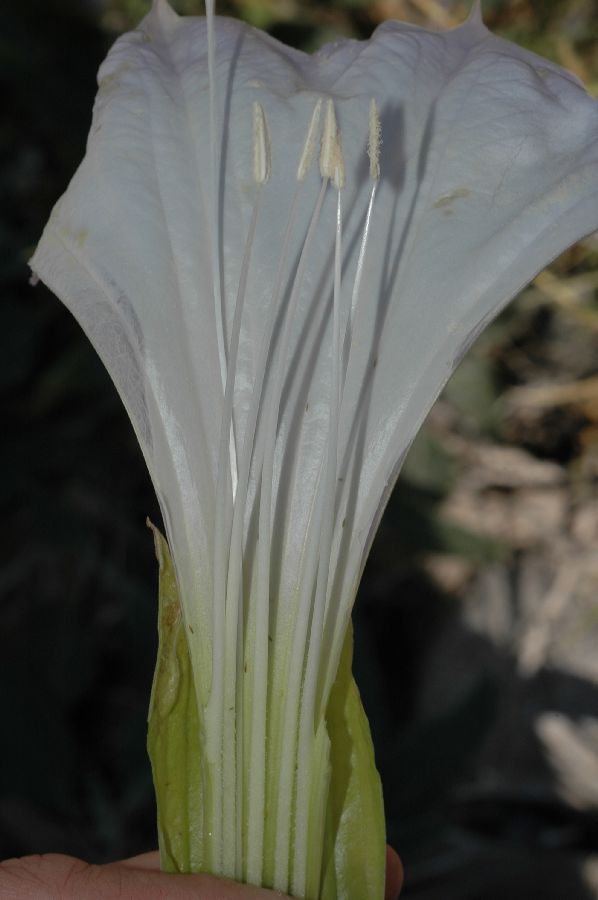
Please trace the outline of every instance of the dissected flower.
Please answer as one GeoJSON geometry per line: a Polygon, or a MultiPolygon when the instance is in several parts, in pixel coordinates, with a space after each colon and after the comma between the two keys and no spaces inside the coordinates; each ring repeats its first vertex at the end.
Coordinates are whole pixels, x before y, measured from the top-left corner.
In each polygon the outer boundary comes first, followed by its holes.
{"type": "Polygon", "coordinates": [[[339,41],[308,57],[235,20],[179,17],[159,0],[137,30],[118,39],[99,71],[99,90],[85,159],[51,217],[30,265],[76,315],[103,359],[130,414],[159,499],[176,574],[175,585],[166,545],[157,538],[171,611],[180,600],[184,630],[161,660],[177,686],[189,654],[192,698],[176,728],[194,730],[185,772],[199,765],[195,811],[191,808],[185,861],[173,851],[163,815],[161,844],[171,868],[203,868],[310,897],[378,897],[383,889],[383,834],[368,736],[350,674],[350,652],[338,673],[352,606],[372,537],[409,445],[441,388],[476,335],[539,270],[570,244],[598,227],[598,107],[572,74],[488,33],[477,4],[462,27],[440,34],[395,22],[384,23],[366,42],[339,41]],[[370,811],[359,805],[357,782],[373,791],[370,811]],[[350,770],[362,771],[350,790],[350,770]]]}

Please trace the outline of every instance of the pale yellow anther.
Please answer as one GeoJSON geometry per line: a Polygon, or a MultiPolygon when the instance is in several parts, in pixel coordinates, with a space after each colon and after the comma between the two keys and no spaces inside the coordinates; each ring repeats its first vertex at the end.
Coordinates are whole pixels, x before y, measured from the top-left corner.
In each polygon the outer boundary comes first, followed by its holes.
{"type": "Polygon", "coordinates": [[[297,181],[303,181],[312,163],[315,153],[317,141],[317,135],[320,121],[322,105],[321,97],[317,102],[313,111],[297,173],[297,181]]]}
{"type": "Polygon", "coordinates": [[[371,99],[369,111],[369,128],[368,153],[370,164],[370,177],[375,180],[378,180],[380,176],[380,156],[381,134],[381,122],[378,107],[375,99],[371,99]]]}
{"type": "Polygon", "coordinates": [[[343,155],[333,101],[330,98],[327,102],[321,145],[320,162],[320,171],[323,178],[330,178],[338,189],[343,188],[345,181],[345,172],[343,155]]]}
{"type": "Polygon", "coordinates": [[[259,184],[263,184],[269,180],[271,166],[270,141],[265,114],[261,104],[254,102],[253,107],[253,172],[254,180],[259,184]]]}

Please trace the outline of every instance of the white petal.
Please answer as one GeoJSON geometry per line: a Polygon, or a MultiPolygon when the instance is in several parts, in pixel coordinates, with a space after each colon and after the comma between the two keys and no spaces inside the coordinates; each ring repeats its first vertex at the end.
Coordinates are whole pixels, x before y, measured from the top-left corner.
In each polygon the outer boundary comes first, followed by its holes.
{"type": "MultiPolygon", "coordinates": [[[[382,102],[382,179],[364,277],[373,300],[356,326],[354,351],[346,387],[350,399],[363,381],[371,380],[364,447],[357,451],[361,472],[353,522],[353,565],[347,573],[348,584],[359,569],[406,450],[437,395],[471,341],[499,310],[544,266],[570,244],[598,227],[598,106],[570,73],[489,34],[475,17],[458,30],[436,35],[391,24],[380,29],[351,72],[363,81],[374,68],[378,79],[394,85],[391,97],[382,102]]],[[[348,435],[355,425],[347,400],[345,420],[348,435]]]]}

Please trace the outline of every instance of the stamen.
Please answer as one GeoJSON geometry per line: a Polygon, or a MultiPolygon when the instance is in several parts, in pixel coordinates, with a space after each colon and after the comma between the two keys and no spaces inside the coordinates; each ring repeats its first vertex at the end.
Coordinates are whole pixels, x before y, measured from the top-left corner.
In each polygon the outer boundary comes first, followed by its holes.
{"type": "Polygon", "coordinates": [[[322,105],[321,97],[317,102],[313,111],[297,173],[297,180],[301,182],[305,178],[314,158],[315,154],[317,133],[320,120],[322,105]]]}
{"type": "MultiPolygon", "coordinates": [[[[222,713],[224,721],[223,742],[223,782],[226,789],[224,803],[223,851],[225,870],[239,878],[239,859],[241,848],[236,847],[235,812],[238,795],[236,785],[242,771],[237,771],[236,741],[242,741],[242,734],[236,721],[238,657],[241,648],[238,640],[240,620],[242,616],[242,542],[233,542],[231,536],[233,528],[233,510],[227,505],[223,532],[215,537],[222,540],[222,550],[219,554],[220,563],[226,571],[226,553],[225,548],[229,548],[226,592],[223,598],[225,611],[225,646],[224,655],[225,669],[222,713]]],[[[233,321],[221,437],[221,452],[226,453],[226,434],[232,427],[235,374],[237,366],[240,332],[250,261],[261,197],[261,184],[259,182],[243,259],[233,321]]],[[[221,498],[217,495],[217,505],[221,498]]]]}
{"type": "MultiPolygon", "coordinates": [[[[252,773],[248,788],[248,819],[252,824],[247,836],[247,867],[245,879],[249,884],[262,884],[266,789],[266,733],[269,642],[270,530],[271,486],[262,482],[260,498],[255,600],[255,631],[250,688],[252,709],[248,771],[252,773]]],[[[276,317],[283,291],[284,277],[287,266],[296,214],[299,184],[292,200],[274,287],[266,317],[267,324],[259,354],[260,365],[256,374],[240,460],[239,486],[235,502],[233,529],[235,542],[242,538],[243,519],[252,458],[257,478],[262,467],[264,450],[254,446],[257,422],[263,396],[263,386],[270,354],[270,348],[276,317]]]]}
{"type": "MultiPolygon", "coordinates": [[[[364,263],[371,227],[373,209],[378,187],[380,175],[379,154],[381,142],[381,124],[376,100],[372,98],[369,111],[369,134],[367,151],[370,159],[370,172],[373,182],[364,225],[352,294],[351,307],[346,326],[343,344],[343,390],[346,377],[355,324],[363,303],[361,291],[364,263]]],[[[327,610],[324,631],[322,658],[326,660],[325,667],[326,676],[320,679],[320,693],[316,707],[316,716],[321,713],[322,702],[326,698],[334,676],[333,666],[336,659],[334,652],[335,641],[343,623],[339,622],[339,610],[332,602],[327,610]]],[[[337,514],[336,531],[338,532],[340,523],[345,516],[351,488],[351,479],[343,478],[336,504],[337,514]]],[[[331,572],[337,571],[340,543],[335,558],[331,562],[331,572]]],[[[341,475],[345,474],[341,467],[341,475]]]]}
{"type": "Polygon", "coordinates": [[[321,146],[320,161],[320,170],[322,177],[331,179],[337,188],[343,188],[345,179],[344,163],[333,99],[327,100],[321,146]]]}
{"type": "Polygon", "coordinates": [[[253,164],[254,180],[259,184],[264,184],[269,178],[271,165],[270,140],[264,111],[262,107],[258,102],[254,102],[253,107],[253,164]]]}
{"type": "MultiPolygon", "coordinates": [[[[224,781],[230,791],[224,805],[232,820],[235,816],[236,832],[235,877],[240,881],[244,876],[243,853],[244,755],[244,686],[243,682],[245,649],[244,643],[243,564],[242,534],[234,524],[234,513],[228,533],[229,543],[229,562],[226,601],[226,642],[225,657],[227,664],[225,680],[224,715],[225,721],[223,763],[224,781]],[[232,785],[237,786],[233,792],[232,785]]],[[[253,105],[253,173],[258,189],[248,244],[252,244],[262,185],[269,179],[271,166],[270,141],[265,114],[261,105],[255,101],[253,105]]],[[[244,269],[242,276],[244,292],[248,272],[244,269]]],[[[235,353],[238,353],[238,334],[236,334],[235,353]]],[[[237,522],[243,523],[242,517],[237,514],[237,522]]]]}
{"type": "MultiPolygon", "coordinates": [[[[277,784],[274,795],[276,799],[276,838],[274,888],[286,890],[289,858],[293,773],[295,757],[295,739],[297,727],[297,712],[299,700],[300,679],[310,605],[310,596],[305,603],[306,584],[302,582],[302,596],[297,604],[298,618],[293,631],[293,645],[288,676],[288,694],[284,712],[284,724],[276,740],[284,742],[283,746],[275,746],[273,753],[280,753],[280,764],[277,784]]],[[[326,177],[322,183],[317,202],[310,221],[293,283],[276,364],[271,376],[275,395],[270,401],[265,429],[265,453],[262,471],[262,487],[272,479],[276,433],[283,380],[282,375],[282,365],[286,357],[291,324],[294,317],[294,311],[299,297],[308,251],[313,240],[328,182],[326,177]]]]}
{"type": "MultiPolygon", "coordinates": [[[[219,537],[222,527],[221,521],[224,511],[217,501],[215,514],[214,573],[214,593],[212,611],[212,679],[208,709],[208,716],[212,710],[215,720],[207,733],[207,748],[213,771],[212,810],[212,831],[210,845],[211,865],[219,872],[222,866],[223,789],[222,780],[222,738],[221,705],[224,675],[223,659],[224,647],[224,606],[223,597],[224,593],[223,564],[218,558],[219,548],[223,548],[219,537]]],[[[216,114],[214,62],[214,31],[215,5],[214,0],[206,0],[208,51],[210,167],[210,231],[214,313],[217,345],[220,364],[222,390],[226,388],[227,372],[219,245],[218,203],[216,151],[216,114]]],[[[218,481],[223,483],[223,487],[217,490],[217,497],[222,493],[232,495],[230,462],[227,464],[228,473],[226,478],[219,465],[218,481]]],[[[229,443],[229,432],[225,440],[229,443]]]]}
{"type": "MultiPolygon", "coordinates": [[[[337,208],[335,242],[333,302],[331,387],[327,452],[323,466],[325,473],[318,514],[319,523],[314,523],[313,533],[316,537],[319,558],[317,566],[317,576],[300,714],[299,739],[297,757],[297,776],[295,830],[295,849],[292,890],[294,895],[303,896],[305,891],[308,861],[306,857],[308,824],[309,820],[311,748],[314,734],[314,722],[319,670],[321,666],[321,651],[328,594],[337,478],[341,377],[340,336],[342,239],[342,215],[341,192],[340,187],[337,191],[337,208]]],[[[311,572],[306,579],[307,583],[313,583],[311,572]]]]}
{"type": "Polygon", "coordinates": [[[225,325],[221,278],[220,256],[218,241],[219,226],[218,205],[218,186],[219,174],[217,168],[216,135],[217,131],[216,116],[215,44],[214,40],[215,26],[215,0],[205,0],[207,23],[209,103],[210,170],[211,168],[210,224],[213,285],[217,339],[223,390],[226,380],[226,345],[224,329],[225,325]]]}
{"type": "Polygon", "coordinates": [[[261,198],[261,183],[259,181],[241,267],[233,320],[220,433],[215,515],[213,601],[214,635],[212,688],[208,704],[212,726],[222,742],[214,757],[215,778],[221,777],[225,804],[222,812],[220,857],[227,875],[238,876],[238,864],[235,858],[235,839],[230,835],[235,821],[235,805],[237,798],[234,786],[237,774],[234,755],[235,727],[234,714],[236,703],[233,692],[236,678],[237,640],[239,609],[239,599],[236,591],[230,594],[227,583],[227,568],[230,579],[234,486],[231,479],[230,438],[233,433],[234,392],[241,326],[250,262],[261,198]]]}
{"type": "Polygon", "coordinates": [[[369,116],[369,129],[368,152],[370,163],[370,177],[377,182],[380,176],[380,166],[381,122],[376,100],[372,98],[370,103],[369,116]]]}

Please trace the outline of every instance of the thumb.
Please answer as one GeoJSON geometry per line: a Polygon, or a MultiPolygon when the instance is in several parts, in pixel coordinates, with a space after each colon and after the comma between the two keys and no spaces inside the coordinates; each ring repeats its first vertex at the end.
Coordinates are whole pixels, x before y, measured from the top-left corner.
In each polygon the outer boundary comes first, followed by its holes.
{"type": "Polygon", "coordinates": [[[171,900],[275,900],[291,900],[281,893],[241,884],[209,875],[175,875],[161,872],[159,868],[159,852],[151,852],[131,859],[101,867],[104,871],[114,869],[120,880],[120,884],[127,887],[132,893],[123,892],[130,900],[153,900],[154,892],[156,899],[166,896],[171,900]]]}
{"type": "Polygon", "coordinates": [[[162,900],[167,897],[171,900],[271,900],[283,898],[283,894],[243,885],[206,875],[180,875],[164,873],[159,870],[158,853],[150,853],[121,862],[104,865],[92,865],[75,858],[59,854],[48,854],[8,860],[0,864],[0,896],[18,900],[38,900],[42,897],[58,897],[62,900],[96,900],[101,896],[107,900],[125,897],[129,900],[162,900]]]}

